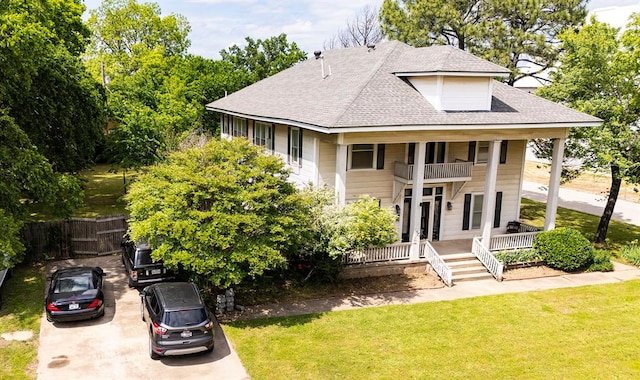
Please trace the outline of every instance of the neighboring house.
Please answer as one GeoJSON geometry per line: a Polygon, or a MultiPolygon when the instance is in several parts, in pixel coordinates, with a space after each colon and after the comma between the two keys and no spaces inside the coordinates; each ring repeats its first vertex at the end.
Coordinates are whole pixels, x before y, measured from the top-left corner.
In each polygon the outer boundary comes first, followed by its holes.
{"type": "Polygon", "coordinates": [[[600,125],[600,120],[501,83],[492,78],[509,76],[510,71],[451,46],[413,48],[396,40],[372,46],[328,51],[304,62],[209,104],[207,109],[221,113],[222,137],[245,137],[284,159],[292,170],[291,179],[300,185],[330,186],[335,189],[336,201],[342,205],[365,193],[379,199],[382,207],[394,207],[399,217],[397,227],[399,240],[413,243],[411,258],[419,258],[419,241],[439,241],[482,237],[482,244],[488,248],[491,235],[505,232],[509,221],[518,220],[527,141],[536,138],[554,139],[554,154],[545,228],[554,228],[564,142],[570,127],[590,127],[600,125]]]}

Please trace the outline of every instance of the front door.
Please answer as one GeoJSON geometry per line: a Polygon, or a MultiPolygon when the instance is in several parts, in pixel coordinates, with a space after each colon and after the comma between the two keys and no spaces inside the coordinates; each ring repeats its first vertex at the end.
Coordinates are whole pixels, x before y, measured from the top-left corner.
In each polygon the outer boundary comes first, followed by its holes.
{"type": "MultiPolygon", "coordinates": [[[[420,206],[420,226],[419,231],[421,240],[439,241],[440,235],[441,219],[442,215],[443,187],[437,186],[435,187],[427,187],[423,189],[423,197],[420,206]]],[[[411,235],[411,197],[412,189],[406,189],[403,207],[402,224],[402,241],[406,242],[410,241],[411,235]]]]}

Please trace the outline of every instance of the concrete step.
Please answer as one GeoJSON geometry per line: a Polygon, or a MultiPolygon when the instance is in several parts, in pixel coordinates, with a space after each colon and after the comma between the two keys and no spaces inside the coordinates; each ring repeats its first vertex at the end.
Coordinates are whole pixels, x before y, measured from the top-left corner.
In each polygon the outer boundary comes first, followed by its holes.
{"type": "Polygon", "coordinates": [[[481,263],[476,259],[475,258],[471,260],[462,260],[458,261],[446,262],[447,265],[453,270],[459,269],[461,268],[476,267],[478,266],[483,267],[481,263]]]}
{"type": "Polygon", "coordinates": [[[480,273],[462,274],[458,275],[454,274],[453,276],[453,280],[454,282],[471,281],[481,280],[492,279],[494,278],[489,272],[485,271],[485,273],[480,273]]]}
{"type": "Polygon", "coordinates": [[[468,274],[483,273],[483,274],[488,273],[490,274],[486,268],[484,266],[480,265],[481,266],[476,266],[460,268],[452,268],[451,267],[453,276],[460,275],[468,274]]]}
{"type": "Polygon", "coordinates": [[[457,254],[452,254],[440,255],[441,259],[442,258],[445,263],[449,263],[458,261],[462,261],[477,260],[477,258],[471,253],[455,253],[457,254]]]}

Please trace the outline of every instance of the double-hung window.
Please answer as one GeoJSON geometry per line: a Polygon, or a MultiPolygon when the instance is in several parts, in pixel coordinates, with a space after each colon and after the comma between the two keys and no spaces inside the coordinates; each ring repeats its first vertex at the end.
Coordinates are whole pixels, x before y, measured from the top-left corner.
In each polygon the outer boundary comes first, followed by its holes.
{"type": "Polygon", "coordinates": [[[384,169],[384,158],[385,144],[354,144],[349,147],[349,169],[384,169]]]}
{"type": "Polygon", "coordinates": [[[273,150],[274,148],[273,129],[273,125],[268,123],[260,122],[256,121],[254,129],[254,144],[258,146],[263,146],[269,150],[273,150]]]}
{"type": "Polygon", "coordinates": [[[289,164],[294,165],[301,166],[302,150],[302,132],[299,128],[293,127],[289,127],[288,146],[289,164]]]}
{"type": "Polygon", "coordinates": [[[247,119],[240,118],[236,117],[232,117],[232,136],[235,137],[243,137],[248,138],[248,132],[247,119]]]}

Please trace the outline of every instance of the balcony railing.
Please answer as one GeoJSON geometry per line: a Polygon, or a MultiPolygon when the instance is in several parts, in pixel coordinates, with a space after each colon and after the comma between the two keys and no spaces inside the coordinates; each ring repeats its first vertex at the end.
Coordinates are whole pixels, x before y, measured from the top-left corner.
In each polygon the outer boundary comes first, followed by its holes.
{"type": "MultiPolygon", "coordinates": [[[[461,181],[471,180],[473,165],[473,162],[456,162],[454,163],[447,163],[425,164],[424,167],[424,180],[428,182],[431,181],[440,181],[444,180],[461,181]]],[[[414,165],[397,162],[395,163],[394,172],[395,176],[409,181],[413,181],[413,173],[414,165]]]]}

